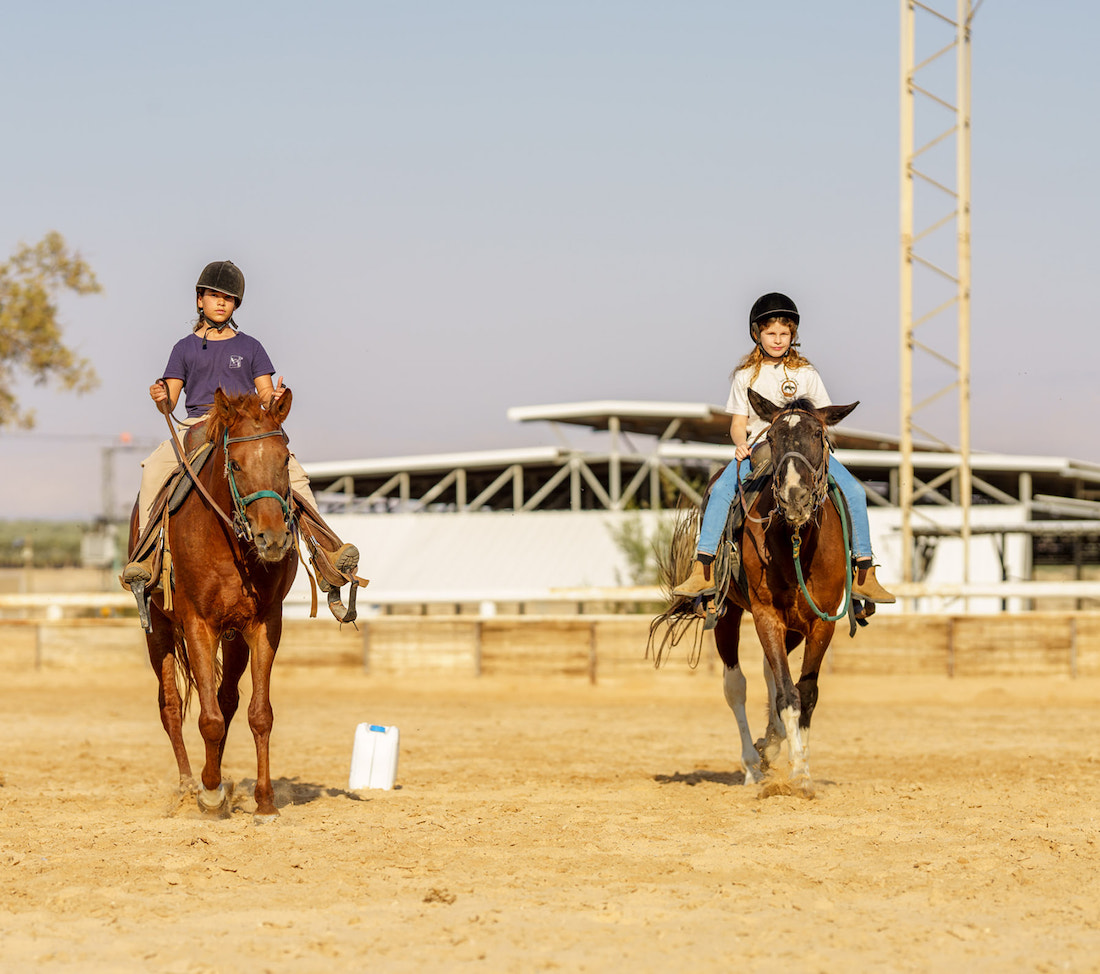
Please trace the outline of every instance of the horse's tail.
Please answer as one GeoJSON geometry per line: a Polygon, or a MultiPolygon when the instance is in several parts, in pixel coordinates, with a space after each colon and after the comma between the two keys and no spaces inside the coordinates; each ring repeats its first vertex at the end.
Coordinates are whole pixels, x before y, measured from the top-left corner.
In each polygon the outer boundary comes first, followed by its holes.
{"type": "Polygon", "coordinates": [[[174,657],[177,687],[180,691],[182,699],[182,710],[181,717],[185,717],[188,711],[193,691],[197,685],[190,663],[186,642],[182,626],[174,625],[173,630],[174,657]]]}
{"type": "MultiPolygon", "coordinates": [[[[668,650],[678,645],[690,630],[692,634],[692,643],[688,658],[689,666],[695,668],[701,658],[704,616],[699,610],[698,599],[673,595],[673,590],[689,573],[696,556],[702,516],[698,508],[691,506],[679,510],[668,551],[657,550],[659,580],[665,595],[666,609],[651,621],[646,653],[647,659],[652,655],[655,667],[660,666],[668,650]]],[[[715,605],[720,608],[726,596],[733,574],[731,523],[727,523],[712,568],[716,588],[715,605]]]]}
{"type": "MultiPolygon", "coordinates": [[[[185,717],[188,711],[193,691],[197,688],[197,683],[190,663],[187,646],[182,626],[175,625],[173,629],[174,656],[177,686],[180,690],[182,701],[182,710],[181,717],[185,717]]],[[[219,641],[218,650],[215,656],[214,665],[215,685],[220,685],[222,673],[221,645],[219,641]]]]}
{"type": "Polygon", "coordinates": [[[701,517],[699,509],[693,506],[679,509],[667,550],[657,549],[658,579],[666,600],[666,608],[651,621],[645,656],[653,659],[655,668],[660,666],[669,650],[679,644],[687,632],[693,631],[692,646],[689,656],[689,664],[694,668],[701,656],[702,636],[701,619],[695,612],[694,600],[673,594],[673,589],[688,575],[695,557],[701,517]]]}

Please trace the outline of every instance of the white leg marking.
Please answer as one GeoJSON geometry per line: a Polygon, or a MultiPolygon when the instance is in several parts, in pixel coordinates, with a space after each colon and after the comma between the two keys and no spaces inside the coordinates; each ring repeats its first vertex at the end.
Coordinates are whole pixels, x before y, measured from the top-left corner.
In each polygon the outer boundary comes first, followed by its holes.
{"type": "Polygon", "coordinates": [[[788,748],[791,764],[791,779],[809,779],[809,774],[807,757],[802,734],[798,726],[799,714],[793,707],[788,707],[783,710],[781,717],[786,729],[788,748]]]}
{"type": "Polygon", "coordinates": [[[759,755],[755,748],[747,720],[746,707],[746,680],[740,666],[731,669],[727,667],[724,672],[723,688],[726,701],[735,716],[740,736],[741,750],[741,761],[744,774],[744,784],[749,785],[759,782],[762,778],[759,755]]]}

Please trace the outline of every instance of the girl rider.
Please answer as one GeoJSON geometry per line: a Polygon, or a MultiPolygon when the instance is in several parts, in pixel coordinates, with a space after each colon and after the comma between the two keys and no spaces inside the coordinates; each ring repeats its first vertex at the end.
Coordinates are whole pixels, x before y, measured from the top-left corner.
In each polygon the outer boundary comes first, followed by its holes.
{"type": "MultiPolygon", "coordinates": [[[[284,389],[281,375],[277,385],[271,380],[276,371],[260,341],[238,330],[232,314],[242,305],[245,286],[243,272],[229,260],[209,263],[202,271],[195,286],[198,317],[191,333],[174,345],[161,381],[149,386],[150,397],[157,404],[167,401],[169,413],[174,409],[181,391],[185,393],[187,417],[181,424],[189,427],[202,421],[212,407],[216,388],[230,394],[257,393],[266,407],[282,396],[284,389]]],[[[179,465],[171,439],[164,441],[142,463],[142,477],[138,504],[139,538],[143,535],[160,490],[179,465]]],[[[323,526],[308,480],[299,462],[291,453],[288,467],[291,487],[308,505],[300,516],[323,526]]],[[[320,529],[313,534],[340,574],[354,574],[360,553],[353,544],[332,545],[320,529]]],[[[124,584],[150,580],[154,552],[142,560],[128,563],[122,577],[124,584]]],[[[317,571],[318,585],[326,592],[332,588],[317,571]]]]}
{"type": "MultiPolygon", "coordinates": [[[[820,408],[832,404],[817,370],[797,350],[797,333],[800,317],[793,300],[775,291],[761,296],[753,305],[749,317],[753,350],[742,359],[732,377],[732,385],[726,409],[732,414],[730,434],[736,448],[735,461],[728,464],[713,487],[705,508],[695,562],[690,575],[673,590],[675,595],[695,597],[716,592],[711,568],[737,487],[739,461],[753,457],[753,451],[763,443],[768,424],[755,414],[748,402],[747,391],[750,387],[777,405],[804,397],[820,408]]],[[[872,553],[865,491],[857,479],[832,455],[828,469],[847,501],[853,524],[852,547],[856,570],[851,594],[856,599],[878,603],[893,603],[896,598],[877,581],[872,553]]]]}

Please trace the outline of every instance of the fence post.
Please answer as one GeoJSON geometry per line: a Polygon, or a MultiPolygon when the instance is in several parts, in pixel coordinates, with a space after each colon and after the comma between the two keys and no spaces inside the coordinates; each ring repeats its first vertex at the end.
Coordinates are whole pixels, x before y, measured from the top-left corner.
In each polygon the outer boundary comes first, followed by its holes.
{"type": "Polygon", "coordinates": [[[1076,616],[1070,618],[1070,643],[1069,652],[1070,676],[1074,679],[1078,677],[1078,620],[1076,616]]]}
{"type": "Polygon", "coordinates": [[[947,633],[947,676],[952,678],[955,674],[955,617],[949,617],[947,622],[948,626],[947,633]]]}

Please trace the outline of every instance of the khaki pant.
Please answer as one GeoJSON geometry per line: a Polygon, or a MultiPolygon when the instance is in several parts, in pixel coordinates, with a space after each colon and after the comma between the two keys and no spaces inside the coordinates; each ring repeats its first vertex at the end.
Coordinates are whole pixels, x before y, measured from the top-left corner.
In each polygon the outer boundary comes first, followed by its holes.
{"type": "MultiPolygon", "coordinates": [[[[142,461],[142,475],[139,496],[139,535],[144,531],[153,505],[160,490],[178,466],[178,460],[171,440],[165,440],[149,456],[142,461]]],[[[292,453],[288,469],[291,488],[302,496],[316,509],[317,505],[306,474],[292,453]]],[[[181,422],[178,428],[181,440],[187,428],[201,421],[200,419],[189,419],[181,422]]]]}

